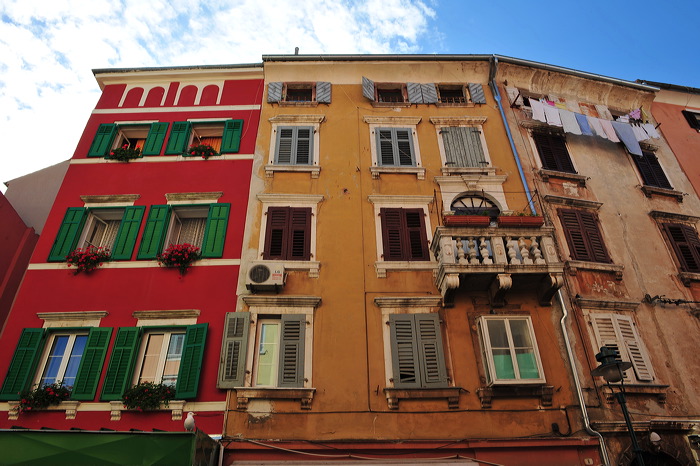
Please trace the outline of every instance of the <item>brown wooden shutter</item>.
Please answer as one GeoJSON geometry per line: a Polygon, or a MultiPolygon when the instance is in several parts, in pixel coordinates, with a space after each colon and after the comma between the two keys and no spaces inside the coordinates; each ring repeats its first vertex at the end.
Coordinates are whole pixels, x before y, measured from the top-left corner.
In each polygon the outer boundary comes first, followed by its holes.
{"type": "Polygon", "coordinates": [[[263,257],[265,260],[284,259],[286,255],[286,243],[285,239],[288,234],[288,219],[290,211],[290,207],[269,207],[267,213],[267,220],[265,242],[263,257]]]}
{"type": "Polygon", "coordinates": [[[262,257],[266,260],[310,260],[311,209],[312,208],[270,207],[267,212],[267,221],[264,252],[262,257]]]}
{"type": "Polygon", "coordinates": [[[611,261],[604,244],[598,224],[597,217],[594,213],[585,211],[570,209],[559,209],[559,215],[569,247],[571,258],[575,260],[599,262],[610,263],[611,261]]]}
{"type": "Polygon", "coordinates": [[[287,252],[287,259],[298,260],[310,260],[310,243],[311,221],[311,208],[291,208],[290,223],[287,252]]]}
{"type": "Polygon", "coordinates": [[[407,260],[429,260],[429,256],[427,244],[427,236],[424,221],[424,214],[423,209],[403,209],[405,220],[405,227],[407,243],[406,254],[407,260]]]}
{"type": "Polygon", "coordinates": [[[390,261],[429,260],[428,242],[425,226],[423,209],[381,208],[380,213],[382,229],[383,251],[383,260],[390,261]]]}
{"type": "Polygon", "coordinates": [[[700,240],[695,229],[687,225],[677,224],[663,224],[664,229],[669,239],[679,261],[683,271],[687,272],[700,273],[700,240]]]}
{"type": "Polygon", "coordinates": [[[611,260],[605,247],[599,227],[597,215],[595,213],[583,211],[578,211],[585,236],[587,242],[591,252],[592,260],[598,262],[610,263],[611,260]]]}
{"type": "Polygon", "coordinates": [[[564,138],[560,136],[547,133],[538,133],[536,132],[532,135],[542,163],[543,168],[551,170],[560,171],[570,173],[576,173],[567,149],[564,138]]]}
{"type": "Polygon", "coordinates": [[[403,239],[402,216],[402,209],[398,208],[382,208],[380,211],[382,229],[383,249],[383,260],[388,261],[397,260],[405,260],[402,245],[403,239]]]}
{"type": "Polygon", "coordinates": [[[647,151],[642,151],[642,156],[631,155],[639,171],[645,185],[669,189],[673,189],[667,178],[657,158],[654,153],[647,151]]]}

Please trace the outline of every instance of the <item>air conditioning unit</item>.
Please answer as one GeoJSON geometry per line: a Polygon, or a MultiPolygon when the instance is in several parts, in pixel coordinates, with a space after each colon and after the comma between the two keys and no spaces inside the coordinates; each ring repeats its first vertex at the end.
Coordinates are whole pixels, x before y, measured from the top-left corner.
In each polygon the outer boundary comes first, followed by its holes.
{"type": "Polygon", "coordinates": [[[286,277],[283,264],[275,263],[261,262],[252,264],[248,271],[246,279],[246,289],[253,291],[272,291],[279,292],[284,285],[286,277]]]}

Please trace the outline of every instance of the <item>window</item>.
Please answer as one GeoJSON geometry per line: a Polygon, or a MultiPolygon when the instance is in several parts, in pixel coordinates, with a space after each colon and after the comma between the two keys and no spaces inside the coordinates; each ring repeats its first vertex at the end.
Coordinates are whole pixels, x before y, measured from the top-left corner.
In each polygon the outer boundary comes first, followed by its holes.
{"type": "Polygon", "coordinates": [[[700,242],[697,231],[692,227],[688,225],[671,223],[663,223],[663,228],[669,240],[679,262],[682,272],[700,273],[700,242]]]}
{"type": "Polygon", "coordinates": [[[570,173],[576,173],[567,149],[564,137],[561,135],[538,132],[533,132],[532,136],[539,154],[542,165],[544,169],[570,173]]]}
{"type": "Polygon", "coordinates": [[[463,195],[453,200],[450,207],[451,211],[458,215],[487,215],[494,218],[498,216],[500,212],[500,210],[496,204],[492,201],[483,196],[477,195],[463,195]]]}
{"type": "Polygon", "coordinates": [[[696,111],[687,110],[683,110],[682,112],[689,124],[691,128],[700,131],[700,112],[696,111]]]}
{"type": "Polygon", "coordinates": [[[631,362],[634,370],[632,374],[629,370],[624,373],[625,382],[651,382],[654,378],[654,374],[649,357],[642,343],[633,320],[630,316],[618,314],[590,314],[596,341],[596,349],[606,345],[618,351],[622,360],[631,362]]]}
{"type": "Polygon", "coordinates": [[[243,126],[243,120],[238,119],[234,120],[193,121],[174,122],[164,154],[188,156],[187,150],[191,145],[198,144],[204,144],[209,145],[222,154],[235,153],[239,151],[243,126]]]}
{"type": "Polygon", "coordinates": [[[362,77],[363,95],[370,100],[378,104],[392,105],[403,104],[410,105],[406,84],[404,83],[375,83],[367,78],[362,77]]]}
{"type": "Polygon", "coordinates": [[[465,104],[469,101],[465,91],[465,87],[461,85],[437,85],[438,93],[438,99],[439,103],[446,104],[465,104]]]}
{"type": "Polygon", "coordinates": [[[459,84],[410,83],[377,83],[363,76],[362,83],[363,96],[372,102],[376,106],[408,106],[412,104],[432,104],[465,105],[470,101],[466,88],[468,88],[472,103],[481,104],[486,104],[485,96],[482,85],[477,83],[459,84]]]}
{"type": "Polygon", "coordinates": [[[153,328],[131,327],[121,327],[117,333],[105,376],[100,400],[106,401],[119,400],[125,390],[133,384],[141,382],[161,382],[175,385],[176,399],[190,399],[196,397],[204,353],[208,323],[178,327],[153,328]]]}
{"type": "Polygon", "coordinates": [[[171,244],[179,244],[188,243],[201,248],[202,258],[222,258],[230,208],[229,202],[197,205],[151,205],[142,237],[137,258],[142,259],[155,259],[163,248],[171,244]]]}
{"type": "Polygon", "coordinates": [[[266,214],[267,218],[265,234],[265,245],[262,259],[269,260],[311,260],[311,223],[312,209],[301,207],[269,207],[266,214]]]}
{"type": "Polygon", "coordinates": [[[275,103],[293,105],[319,103],[331,103],[331,82],[272,82],[268,84],[268,103],[275,103]]]}
{"type": "Polygon", "coordinates": [[[382,228],[383,254],[383,261],[426,261],[430,260],[427,235],[424,219],[425,214],[423,208],[381,208],[380,213],[382,228]]]}
{"type": "Polygon", "coordinates": [[[530,316],[512,316],[508,317],[494,316],[481,316],[478,322],[482,348],[486,369],[488,385],[504,384],[544,383],[545,381],[539,354],[530,316]]]}
{"type": "Polygon", "coordinates": [[[412,129],[408,128],[378,128],[375,130],[378,153],[378,162],[380,166],[394,167],[403,166],[416,166],[413,145],[412,129]]]}
{"type": "Polygon", "coordinates": [[[44,329],[28,328],[23,330],[16,348],[0,393],[0,400],[19,400],[19,392],[34,386],[59,382],[72,387],[71,398],[75,400],[93,400],[96,392],[111,335],[112,328],[94,328],[62,329],[44,329]]]}
{"type": "Polygon", "coordinates": [[[68,208],[48,258],[49,262],[58,262],[65,261],[65,257],[76,248],[90,246],[107,248],[111,249],[113,260],[130,260],[135,244],[145,209],[145,206],[130,206],[123,208],[96,208],[74,207],[68,208]]]}
{"type": "Polygon", "coordinates": [[[642,150],[642,156],[637,156],[632,154],[630,155],[633,159],[642,179],[644,185],[667,189],[672,189],[672,188],[657,158],[653,152],[642,150]]]}
{"type": "Polygon", "coordinates": [[[152,123],[137,123],[125,123],[101,124],[99,127],[88,153],[88,157],[105,157],[109,155],[110,151],[114,148],[126,146],[130,148],[138,148],[142,149],[142,155],[160,155],[162,147],[169,124],[156,122],[152,123]]]}
{"type": "Polygon", "coordinates": [[[450,168],[486,168],[489,164],[484,151],[484,142],[481,127],[469,126],[446,126],[439,129],[445,156],[444,165],[450,168]]]}
{"type": "Polygon", "coordinates": [[[425,314],[389,314],[390,335],[392,362],[393,383],[395,388],[439,388],[448,386],[447,373],[445,363],[439,316],[435,312],[425,314]]]}
{"type": "Polygon", "coordinates": [[[298,165],[310,165],[314,162],[313,155],[314,127],[282,126],[276,128],[277,137],[276,138],[274,164],[298,165]]]}
{"type": "Polygon", "coordinates": [[[575,260],[608,263],[612,262],[604,244],[601,232],[599,227],[597,215],[592,212],[582,210],[570,209],[559,209],[558,213],[566,237],[571,259],[575,260]]]}

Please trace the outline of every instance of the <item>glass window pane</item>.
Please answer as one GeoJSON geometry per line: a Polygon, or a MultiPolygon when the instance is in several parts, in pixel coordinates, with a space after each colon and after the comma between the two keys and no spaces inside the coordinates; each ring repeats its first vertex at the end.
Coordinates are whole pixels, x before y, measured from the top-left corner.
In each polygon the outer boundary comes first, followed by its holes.
{"type": "Polygon", "coordinates": [[[53,345],[48,357],[43,375],[40,381],[40,385],[56,383],[60,368],[67,346],[70,337],[66,335],[54,337],[53,345]]]}
{"type": "Polygon", "coordinates": [[[534,351],[530,349],[516,349],[516,355],[519,372],[519,379],[536,379],[540,378],[535,357],[534,351]]]}
{"type": "Polygon", "coordinates": [[[147,382],[155,382],[156,379],[158,363],[161,355],[164,337],[164,334],[149,334],[146,346],[141,371],[139,376],[138,383],[147,382]]]}
{"type": "Polygon", "coordinates": [[[489,319],[487,321],[489,336],[489,340],[492,348],[508,348],[509,346],[506,333],[505,325],[505,321],[499,320],[489,319]]]}
{"type": "Polygon", "coordinates": [[[526,320],[519,320],[509,320],[509,322],[513,340],[513,343],[516,348],[532,348],[533,346],[528,326],[526,320]]]}
{"type": "Polygon", "coordinates": [[[257,358],[257,376],[255,384],[261,386],[275,386],[277,382],[277,364],[279,356],[279,323],[262,323],[260,329],[259,347],[257,358]]]}
{"type": "Polygon", "coordinates": [[[64,385],[71,387],[75,384],[75,380],[88,337],[87,335],[77,335],[75,338],[66,369],[62,379],[64,385]]]}
{"type": "Polygon", "coordinates": [[[177,380],[183,349],[185,337],[185,334],[171,334],[162,378],[162,383],[168,385],[175,385],[177,380]]]}
{"type": "Polygon", "coordinates": [[[515,379],[515,373],[512,358],[509,350],[505,349],[506,350],[493,350],[493,356],[494,366],[496,373],[496,379],[515,379]]]}

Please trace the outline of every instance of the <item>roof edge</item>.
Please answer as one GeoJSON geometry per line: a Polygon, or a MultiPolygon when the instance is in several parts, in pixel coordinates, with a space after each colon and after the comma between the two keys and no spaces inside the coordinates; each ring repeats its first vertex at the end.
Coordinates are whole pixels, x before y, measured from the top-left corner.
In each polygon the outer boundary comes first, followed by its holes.
{"type": "Polygon", "coordinates": [[[105,74],[130,73],[158,71],[162,72],[173,71],[207,70],[241,69],[248,68],[262,68],[264,63],[260,62],[261,63],[239,64],[217,65],[176,66],[164,67],[151,67],[129,68],[101,68],[92,70],[94,76],[105,74]]]}
{"type": "Polygon", "coordinates": [[[637,79],[635,82],[649,85],[654,86],[661,89],[677,91],[695,94],[700,94],[700,88],[696,88],[692,87],[652,81],[647,80],[637,79]]]}

